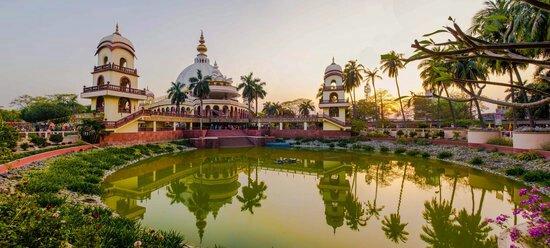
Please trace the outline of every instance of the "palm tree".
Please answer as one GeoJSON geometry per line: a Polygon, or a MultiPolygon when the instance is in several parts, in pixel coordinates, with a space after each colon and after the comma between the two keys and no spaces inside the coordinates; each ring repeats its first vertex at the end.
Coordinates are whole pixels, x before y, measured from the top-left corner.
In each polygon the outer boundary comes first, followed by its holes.
{"type": "MultiPolygon", "coordinates": [[[[453,73],[455,78],[461,79],[472,80],[485,80],[487,73],[487,69],[480,61],[471,59],[467,59],[454,62],[452,66],[453,73]]],[[[485,123],[482,116],[480,104],[478,99],[474,97],[473,101],[475,105],[477,112],[479,121],[481,126],[485,128],[485,123]]],[[[475,89],[482,89],[478,84],[468,83],[463,86],[468,88],[471,93],[476,94],[475,89]]]]}
{"type": "Polygon", "coordinates": [[[268,102],[270,101],[263,103],[263,110],[262,110],[265,114],[269,116],[282,115],[284,110],[284,109],[279,102],[273,103],[275,102],[268,102]]]}
{"type": "Polygon", "coordinates": [[[264,86],[267,84],[264,82],[259,82],[254,85],[254,89],[255,107],[256,117],[257,117],[259,112],[258,107],[258,99],[264,99],[267,94],[268,93],[264,90],[264,86]]]}
{"type": "Polygon", "coordinates": [[[366,78],[366,82],[367,84],[370,82],[372,84],[374,96],[375,106],[376,115],[375,117],[378,121],[380,118],[380,112],[378,108],[377,91],[376,92],[375,80],[378,79],[382,79],[382,77],[378,74],[379,72],[378,68],[373,69],[375,70],[371,70],[368,68],[365,69],[366,78]]]}
{"type": "Polygon", "coordinates": [[[310,113],[310,111],[314,111],[315,109],[315,108],[311,100],[307,100],[299,104],[299,113],[304,116],[308,116],[310,113]]]}
{"type": "Polygon", "coordinates": [[[367,201],[366,205],[367,207],[367,214],[369,219],[374,216],[377,219],[379,219],[380,213],[384,208],[386,206],[377,207],[378,185],[379,187],[379,172],[380,164],[378,164],[376,168],[375,187],[375,191],[374,198],[373,202],[367,201]]]}
{"type": "Polygon", "coordinates": [[[361,85],[363,79],[364,65],[357,63],[357,60],[350,60],[345,66],[343,74],[344,80],[344,87],[348,93],[353,93],[353,108],[354,116],[356,115],[355,111],[356,107],[355,89],[361,85]]]}
{"type": "Polygon", "coordinates": [[[176,106],[176,112],[180,112],[180,104],[186,100],[187,98],[187,94],[181,90],[184,85],[183,83],[179,82],[173,83],[175,82],[171,82],[171,87],[167,90],[168,96],[171,100],[171,104],[175,104],[176,106]]]}
{"type": "Polygon", "coordinates": [[[322,83],[318,89],[316,96],[317,99],[322,99],[324,90],[324,83],[323,85],[322,83]]]}
{"type": "Polygon", "coordinates": [[[210,93],[210,87],[209,87],[211,80],[211,76],[205,76],[203,77],[201,70],[197,70],[197,77],[193,77],[189,79],[190,83],[190,89],[195,97],[198,97],[200,102],[200,108],[199,112],[200,122],[200,128],[202,131],[202,125],[203,125],[202,121],[203,103],[203,99],[208,98],[208,97],[210,93]]]}
{"type": "Polygon", "coordinates": [[[403,122],[407,121],[406,120],[403,108],[400,92],[398,81],[398,74],[399,70],[404,68],[404,64],[402,60],[403,58],[403,54],[397,53],[394,51],[390,51],[390,52],[381,56],[381,68],[383,72],[388,74],[389,77],[393,77],[395,80],[398,96],[403,122]]]}
{"type": "Polygon", "coordinates": [[[256,92],[256,91],[258,87],[256,85],[262,81],[258,78],[254,78],[253,74],[251,71],[249,74],[241,76],[241,80],[242,82],[237,86],[237,90],[242,90],[242,97],[247,101],[248,105],[248,109],[250,113],[252,113],[251,106],[251,102],[257,97],[256,92]]]}
{"type": "MultiPolygon", "coordinates": [[[[443,70],[448,71],[450,68],[450,64],[445,62],[438,58],[430,58],[420,62],[417,69],[420,69],[420,78],[423,80],[422,85],[424,89],[434,92],[438,92],[444,91],[447,98],[449,98],[448,87],[450,87],[450,81],[444,81],[440,80],[441,76],[440,71],[443,70]]],[[[448,103],[452,116],[453,124],[457,125],[456,124],[456,115],[453,104],[451,100],[447,99],[448,103]]],[[[439,109],[439,102],[440,98],[438,96],[438,107],[439,109]]]]}

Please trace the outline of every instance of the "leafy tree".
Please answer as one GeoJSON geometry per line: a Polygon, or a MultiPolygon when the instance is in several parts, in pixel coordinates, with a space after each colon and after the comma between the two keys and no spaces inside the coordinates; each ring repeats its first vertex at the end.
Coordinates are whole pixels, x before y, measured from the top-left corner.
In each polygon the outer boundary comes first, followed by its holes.
{"type": "MultiPolygon", "coordinates": [[[[469,59],[456,61],[452,65],[452,70],[455,78],[461,79],[472,80],[485,80],[487,75],[487,68],[479,60],[469,59]]],[[[478,99],[474,97],[473,101],[475,105],[477,111],[477,115],[480,123],[482,127],[485,127],[485,123],[482,116],[481,105],[478,99]]],[[[483,88],[478,84],[474,83],[465,83],[465,87],[467,87],[470,91],[475,93],[477,89],[477,94],[480,95],[483,88]]]]}
{"type": "Polygon", "coordinates": [[[25,95],[15,100],[16,105],[23,106],[21,110],[21,118],[28,122],[39,122],[51,120],[55,123],[59,123],[67,121],[69,116],[74,114],[83,113],[88,111],[87,107],[82,105],[77,102],[77,96],[74,94],[57,94],[55,95],[51,95],[44,97],[32,97],[25,95]]]}
{"type": "Polygon", "coordinates": [[[357,104],[357,119],[364,120],[371,118],[375,118],[379,114],[380,120],[382,123],[392,115],[398,111],[398,107],[393,97],[387,90],[383,89],[377,91],[377,93],[370,96],[365,99],[359,100],[357,104]],[[379,104],[378,112],[376,109],[375,96],[379,104]]]}
{"type": "Polygon", "coordinates": [[[93,119],[83,119],[81,123],[77,126],[79,133],[82,139],[83,140],[92,144],[99,143],[102,135],[104,135],[105,131],[105,127],[103,123],[103,122],[93,119]]]}
{"type": "Polygon", "coordinates": [[[182,82],[171,82],[171,87],[167,90],[168,96],[171,102],[171,104],[175,104],[176,106],[176,112],[180,112],[180,104],[184,102],[187,98],[187,94],[186,93],[182,91],[182,87],[184,86],[182,82]]]}
{"type": "Polygon", "coordinates": [[[391,77],[395,78],[396,85],[398,96],[403,122],[407,121],[406,120],[404,111],[400,92],[398,80],[398,76],[399,70],[405,67],[403,60],[403,54],[397,53],[394,51],[390,51],[390,52],[381,56],[381,69],[391,77]]]}
{"type": "Polygon", "coordinates": [[[0,147],[2,147],[12,149],[16,147],[18,139],[19,139],[19,135],[16,129],[8,125],[3,121],[0,120],[0,147]]]}
{"type": "Polygon", "coordinates": [[[20,121],[21,119],[21,114],[19,110],[10,110],[0,109],[0,121],[12,122],[13,121],[20,121]]]}
{"type": "Polygon", "coordinates": [[[50,135],[49,140],[54,143],[57,144],[62,142],[64,138],[62,134],[57,133],[55,134],[50,135]]]}
{"type": "Polygon", "coordinates": [[[306,116],[310,114],[310,111],[314,111],[315,109],[315,108],[311,100],[309,100],[302,102],[299,106],[299,113],[304,116],[306,116]]]}
{"type": "MultiPolygon", "coordinates": [[[[193,77],[188,80],[191,82],[190,89],[195,97],[199,98],[200,103],[200,107],[199,116],[202,117],[203,107],[203,99],[204,99],[208,97],[210,93],[210,87],[209,87],[211,80],[211,76],[205,76],[203,77],[201,70],[197,70],[197,77],[193,77]]],[[[202,118],[200,118],[200,128],[202,131],[202,118]]]]}
{"type": "Polygon", "coordinates": [[[267,93],[264,89],[264,88],[266,84],[265,82],[259,82],[254,85],[254,94],[255,102],[256,108],[255,106],[256,116],[258,116],[259,111],[258,106],[259,102],[257,101],[260,99],[264,99],[267,94],[267,93]]]}

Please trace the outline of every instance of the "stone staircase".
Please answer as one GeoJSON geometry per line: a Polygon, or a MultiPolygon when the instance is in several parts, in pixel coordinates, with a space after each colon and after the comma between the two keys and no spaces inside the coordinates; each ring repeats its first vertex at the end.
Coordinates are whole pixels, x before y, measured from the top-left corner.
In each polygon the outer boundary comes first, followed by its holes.
{"type": "Polygon", "coordinates": [[[230,148],[249,147],[254,147],[254,144],[246,137],[218,137],[219,143],[219,147],[222,148],[230,148]]]}
{"type": "Polygon", "coordinates": [[[218,138],[227,137],[244,137],[249,136],[242,130],[208,130],[206,134],[206,137],[220,137],[218,138]]]}

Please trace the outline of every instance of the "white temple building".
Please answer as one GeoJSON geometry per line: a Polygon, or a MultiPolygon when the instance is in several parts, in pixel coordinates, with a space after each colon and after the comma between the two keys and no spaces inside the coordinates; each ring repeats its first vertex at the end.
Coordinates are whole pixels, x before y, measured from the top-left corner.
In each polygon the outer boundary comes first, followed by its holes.
{"type": "MultiPolygon", "coordinates": [[[[233,83],[232,78],[227,77],[222,74],[216,62],[212,66],[206,53],[207,49],[202,31],[197,48],[198,53],[194,60],[194,63],[183,69],[175,81],[184,84],[183,89],[185,91],[189,90],[190,83],[190,78],[196,77],[199,69],[203,76],[210,76],[212,79],[210,83],[210,93],[209,98],[203,100],[203,116],[212,117],[243,117],[248,114],[247,106],[238,100],[240,95],[233,83]]],[[[176,106],[172,104],[167,95],[156,98],[153,103],[145,106],[145,108],[157,112],[177,112],[191,115],[198,114],[198,107],[199,109],[198,99],[189,91],[189,97],[185,102],[180,105],[180,110],[176,111],[176,106]]]]}

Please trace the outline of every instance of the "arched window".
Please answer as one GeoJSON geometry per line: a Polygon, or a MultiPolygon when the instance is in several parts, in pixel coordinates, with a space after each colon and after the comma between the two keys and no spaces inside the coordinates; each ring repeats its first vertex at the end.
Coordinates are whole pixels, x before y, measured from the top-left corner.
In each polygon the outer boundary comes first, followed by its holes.
{"type": "Polygon", "coordinates": [[[337,103],[338,101],[338,94],[335,92],[334,92],[330,94],[329,97],[329,101],[332,103],[337,103]]]}
{"type": "Polygon", "coordinates": [[[210,116],[210,112],[211,108],[208,104],[205,108],[205,110],[206,116],[210,116]]]}
{"type": "Polygon", "coordinates": [[[131,103],[129,99],[127,98],[120,98],[119,100],[118,107],[119,113],[130,113],[131,111],[131,103]]]}
{"type": "Polygon", "coordinates": [[[103,65],[106,65],[108,62],[108,58],[109,57],[105,56],[103,58],[103,65]]]}
{"type": "Polygon", "coordinates": [[[97,98],[96,103],[96,111],[101,112],[105,111],[104,110],[104,98],[105,97],[101,96],[97,98]]]}
{"type": "Polygon", "coordinates": [[[330,84],[331,89],[335,89],[336,87],[336,81],[334,80],[332,80],[330,84]]]}
{"type": "Polygon", "coordinates": [[[220,110],[218,105],[217,105],[213,106],[213,108],[212,115],[215,116],[219,116],[219,112],[220,110]]]}
{"type": "Polygon", "coordinates": [[[120,58],[119,66],[124,67],[128,66],[127,65],[127,62],[125,58],[120,58]]]}
{"type": "Polygon", "coordinates": [[[130,88],[130,80],[126,77],[122,77],[120,82],[120,86],[123,88],[130,88]]]}
{"type": "Polygon", "coordinates": [[[329,116],[332,117],[339,117],[339,109],[335,107],[331,107],[330,109],[329,107],[329,116]]]}
{"type": "Polygon", "coordinates": [[[104,83],[104,77],[101,75],[100,75],[97,80],[97,86],[99,86],[104,85],[105,81],[104,83]]]}

